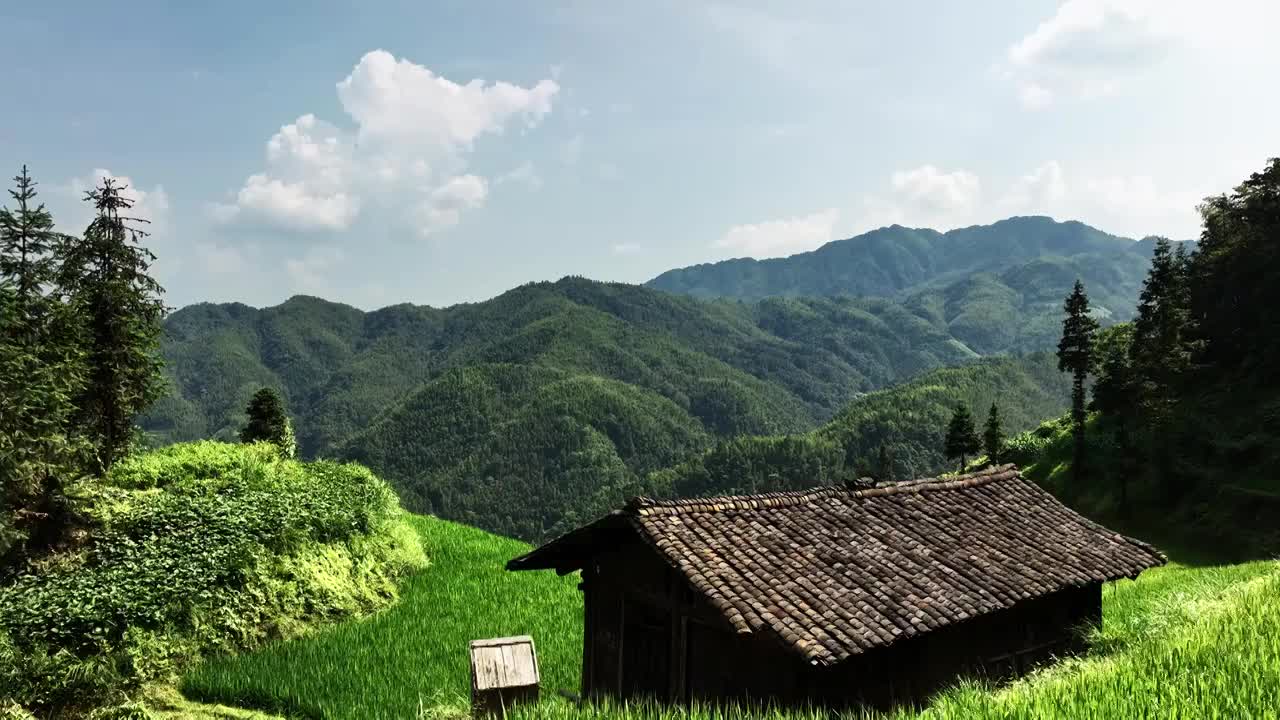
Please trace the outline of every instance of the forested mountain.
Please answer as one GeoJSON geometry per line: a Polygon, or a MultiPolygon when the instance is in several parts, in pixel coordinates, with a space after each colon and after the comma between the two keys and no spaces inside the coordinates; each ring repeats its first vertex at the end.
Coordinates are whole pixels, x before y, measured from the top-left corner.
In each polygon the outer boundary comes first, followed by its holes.
{"type": "Polygon", "coordinates": [[[558,282],[528,284],[487,302],[440,309],[400,305],[368,313],[311,297],[296,297],[279,306],[258,310],[241,305],[196,305],[176,312],[167,320],[164,353],[175,391],[149,413],[143,425],[162,442],[211,436],[230,437],[243,424],[242,409],[253,391],[264,385],[281,389],[295,418],[300,446],[305,455],[327,454],[405,401],[413,392],[449,370],[485,364],[520,364],[615,380],[667,399],[711,434],[792,432],[811,428],[831,416],[859,393],[874,390],[923,370],[969,359],[976,355],[937,326],[899,304],[881,300],[825,299],[771,300],[757,304],[701,301],[639,287],[567,278],[558,282]]]}
{"type": "Polygon", "coordinates": [[[1107,282],[1114,313],[1125,316],[1131,309],[1151,251],[1151,244],[1114,236],[1075,221],[1057,222],[1045,216],[1008,218],[989,225],[960,228],[945,233],[893,225],[847,239],[830,242],[815,250],[782,258],[759,260],[743,258],[670,270],[646,283],[651,287],[699,297],[725,297],[751,299],[772,296],[867,296],[903,298],[926,291],[931,293],[975,273],[992,274],[1015,293],[1026,289],[1025,282],[1040,279],[1056,280],[1056,273],[1091,267],[1106,274],[1094,279],[1107,282]]]}
{"type": "Polygon", "coordinates": [[[288,402],[303,455],[358,458],[398,485],[408,504],[517,536],[536,539],[563,525],[594,493],[612,500],[653,471],[674,465],[728,437],[800,434],[818,427],[860,396],[936,368],[970,361],[978,355],[949,334],[944,322],[893,300],[842,298],[771,298],[752,303],[701,300],[634,286],[570,279],[526,285],[486,302],[441,309],[400,305],[368,313],[311,297],[296,297],[279,306],[259,310],[236,304],[191,306],[168,317],[163,349],[174,391],[144,418],[143,425],[159,443],[203,437],[235,438],[247,399],[262,386],[277,388],[288,402]]]}
{"type": "MultiPolygon", "coordinates": [[[[1056,343],[1063,294],[1079,276],[1091,287],[1096,314],[1105,321],[1129,319],[1152,244],[1110,236],[1078,223],[1056,223],[1045,218],[1014,218],[994,225],[942,233],[890,228],[787,260],[822,268],[823,293],[853,277],[868,294],[882,292],[895,297],[828,297],[698,298],[642,286],[597,282],[575,277],[521,286],[489,301],[441,309],[403,304],[369,312],[303,295],[272,308],[200,304],[173,313],[166,321],[163,350],[173,391],[146,415],[142,424],[159,443],[208,437],[235,439],[248,398],[261,387],[276,388],[287,401],[302,455],[358,458],[397,484],[409,505],[524,538],[537,539],[636,488],[683,493],[656,474],[735,437],[770,437],[771,448],[795,452],[794,439],[840,417],[804,442],[824,441],[848,471],[867,464],[882,442],[895,445],[894,467],[904,476],[942,469],[940,433],[955,402],[1002,402],[1014,426],[1030,425],[1063,409],[1065,384],[1043,359],[1004,360],[928,375],[886,394],[875,391],[986,355],[1046,349],[1056,343]]],[[[759,267],[788,268],[769,260],[759,267]]]]}
{"type": "Polygon", "coordinates": [[[945,422],[958,402],[985,409],[994,401],[1005,409],[1007,428],[1024,430],[1066,409],[1070,380],[1057,371],[1053,355],[1037,353],[1019,358],[991,358],[926,373],[911,381],[857,398],[836,418],[813,432],[782,435],[715,436],[670,400],[622,382],[533,366],[488,364],[447,371],[337,450],[337,454],[369,465],[397,486],[407,507],[523,538],[547,539],[613,509],[632,495],[681,496],[804,488],[867,473],[881,444],[892,448],[894,472],[902,478],[939,472],[949,465],[942,453],[945,422]]]}

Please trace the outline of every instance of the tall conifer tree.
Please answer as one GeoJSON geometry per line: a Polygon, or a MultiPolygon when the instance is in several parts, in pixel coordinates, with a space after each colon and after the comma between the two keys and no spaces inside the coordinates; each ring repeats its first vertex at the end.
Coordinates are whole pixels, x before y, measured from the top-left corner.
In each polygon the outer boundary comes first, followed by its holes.
{"type": "Polygon", "coordinates": [[[54,277],[55,259],[53,255],[58,239],[51,216],[42,204],[36,204],[35,184],[24,166],[9,194],[16,206],[0,208],[0,566],[13,552],[50,545],[57,536],[65,509],[64,485],[80,471],[79,445],[72,431],[73,398],[82,386],[81,357],[77,347],[66,343],[66,334],[60,331],[71,317],[62,305],[47,295],[54,277]]]}
{"type": "Polygon", "coordinates": [[[1096,320],[1090,315],[1088,298],[1083,284],[1078,278],[1072,292],[1064,302],[1064,313],[1063,332],[1058,349],[1059,371],[1072,373],[1072,420],[1074,441],[1073,464],[1073,490],[1079,487],[1084,473],[1086,401],[1084,385],[1092,365],[1094,336],[1098,327],[1096,320]]]}
{"type": "Polygon", "coordinates": [[[14,177],[15,188],[9,191],[16,208],[0,207],[0,280],[9,284],[12,294],[8,309],[9,313],[8,327],[11,332],[21,332],[31,334],[30,340],[36,341],[39,334],[39,324],[45,320],[49,303],[45,293],[54,279],[55,259],[52,253],[58,241],[51,215],[42,204],[36,204],[36,184],[24,165],[19,175],[14,177]]]}
{"type": "Polygon", "coordinates": [[[972,416],[967,406],[961,404],[956,407],[948,426],[945,443],[945,455],[950,459],[959,458],[959,471],[963,473],[966,463],[967,456],[978,452],[982,446],[976,432],[972,416]]]}
{"type": "Polygon", "coordinates": [[[83,321],[81,340],[86,350],[87,384],[77,401],[77,419],[95,449],[95,472],[105,474],[116,460],[128,452],[133,436],[133,419],[164,393],[158,348],[162,321],[166,309],[160,297],[164,289],[147,273],[155,256],[139,243],[148,235],[135,225],[146,221],[124,215],[133,205],[123,192],[127,188],[108,176],[84,198],[94,206],[97,214],[85,231],[83,239],[66,238],[58,279],[61,291],[83,321]]]}
{"type": "Polygon", "coordinates": [[[994,465],[999,464],[1004,442],[1001,420],[997,405],[993,402],[990,408],[984,429],[983,438],[983,446],[990,463],[994,465]]]}

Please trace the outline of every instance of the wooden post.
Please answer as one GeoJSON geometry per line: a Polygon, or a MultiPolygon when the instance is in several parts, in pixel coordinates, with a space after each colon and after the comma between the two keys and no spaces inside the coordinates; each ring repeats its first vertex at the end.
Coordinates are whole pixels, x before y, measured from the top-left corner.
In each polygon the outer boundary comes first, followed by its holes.
{"type": "Polygon", "coordinates": [[[504,718],[506,709],[520,702],[537,702],[539,689],[539,672],[533,640],[530,636],[513,637],[471,641],[470,646],[472,685],[472,715],[477,718],[493,715],[499,718],[504,718]]]}

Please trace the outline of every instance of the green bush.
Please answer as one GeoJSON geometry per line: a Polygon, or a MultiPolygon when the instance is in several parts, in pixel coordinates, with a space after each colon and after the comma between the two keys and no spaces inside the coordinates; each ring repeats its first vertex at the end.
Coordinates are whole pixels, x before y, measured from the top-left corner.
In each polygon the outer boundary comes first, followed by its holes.
{"type": "Polygon", "coordinates": [[[28,707],[56,712],[113,702],[145,681],[169,677],[201,654],[245,649],[273,638],[297,635],[315,623],[371,612],[396,598],[396,577],[426,561],[389,487],[360,465],[327,462],[303,463],[283,458],[272,445],[202,442],[175,446],[122,461],[103,484],[79,486],[72,493],[86,530],[80,546],[23,570],[0,590],[0,681],[0,698],[12,697],[28,707]]]}

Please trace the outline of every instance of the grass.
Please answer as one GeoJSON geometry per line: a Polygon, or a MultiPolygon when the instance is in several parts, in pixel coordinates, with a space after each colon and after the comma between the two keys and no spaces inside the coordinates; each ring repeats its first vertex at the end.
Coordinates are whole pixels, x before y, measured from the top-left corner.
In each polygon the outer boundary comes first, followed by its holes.
{"type": "Polygon", "coordinates": [[[575,576],[558,577],[553,573],[514,573],[504,570],[505,561],[526,551],[530,546],[458,524],[429,517],[413,517],[431,566],[406,580],[399,605],[370,618],[337,626],[305,638],[271,645],[253,654],[213,659],[185,676],[181,690],[190,699],[315,718],[412,718],[436,708],[467,708],[470,684],[467,645],[471,639],[527,634],[534,637],[545,689],[578,689],[582,640],[582,603],[575,576]]]}
{"type": "MultiPolygon", "coordinates": [[[[546,573],[509,573],[501,569],[504,562],[527,546],[434,518],[414,519],[434,566],[407,581],[400,605],[370,619],[341,626],[315,636],[270,647],[250,655],[216,660],[189,674],[183,688],[189,698],[316,718],[449,718],[466,716],[469,681],[465,642],[474,638],[527,633],[535,637],[544,678],[542,703],[514,710],[511,720],[625,720],[679,718],[715,720],[749,716],[769,720],[816,720],[830,716],[817,712],[792,711],[746,712],[737,708],[671,708],[607,705],[578,707],[554,695],[555,688],[577,689],[581,647],[581,606],[574,579],[546,573]]],[[[1138,580],[1113,583],[1104,588],[1104,625],[1093,631],[1090,654],[1056,664],[1001,688],[968,681],[940,694],[928,708],[878,716],[881,720],[949,720],[963,718],[1116,718],[1173,717],[1273,718],[1280,703],[1280,561],[1259,561],[1237,565],[1193,566],[1174,563],[1145,573],[1138,580]]]]}

